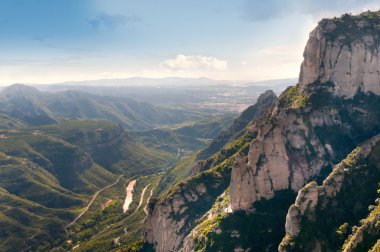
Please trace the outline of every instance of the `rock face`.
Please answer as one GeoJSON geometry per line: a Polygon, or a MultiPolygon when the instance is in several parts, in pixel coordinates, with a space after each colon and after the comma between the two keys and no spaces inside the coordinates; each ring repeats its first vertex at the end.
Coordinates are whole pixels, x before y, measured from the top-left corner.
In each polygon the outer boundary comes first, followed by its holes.
{"type": "Polygon", "coordinates": [[[271,114],[267,114],[257,125],[258,129],[258,136],[250,145],[249,152],[245,160],[240,159],[232,171],[231,188],[231,205],[233,210],[252,210],[254,203],[259,200],[272,198],[275,192],[288,189],[299,190],[309,179],[317,176],[322,168],[329,165],[330,155],[318,136],[314,132],[313,128],[318,126],[333,125],[335,120],[335,111],[331,110],[329,114],[321,115],[317,110],[305,116],[297,110],[281,109],[281,103],[278,103],[271,114]]]}
{"type": "Polygon", "coordinates": [[[370,123],[368,115],[376,112],[374,107],[361,110],[359,103],[370,102],[369,96],[380,95],[380,60],[379,56],[380,20],[380,14],[372,12],[358,16],[346,15],[339,19],[322,20],[310,35],[305,51],[298,85],[285,91],[280,97],[272,112],[267,114],[257,123],[258,131],[258,136],[251,144],[246,161],[240,161],[232,171],[231,188],[231,203],[233,211],[240,210],[253,211],[255,201],[272,198],[277,191],[289,189],[297,191],[304,185],[313,179],[317,178],[323,168],[330,166],[336,161],[348,154],[360,140],[353,135],[360,137],[362,141],[376,133],[375,127],[369,132],[365,122],[370,123]],[[362,112],[354,115],[354,110],[362,112]],[[334,133],[329,136],[327,132],[334,133]],[[356,119],[361,121],[356,124],[356,119]]]}
{"type": "Polygon", "coordinates": [[[182,247],[184,238],[192,229],[196,224],[196,220],[198,219],[211,208],[215,198],[223,192],[228,185],[229,180],[229,176],[217,172],[213,172],[196,177],[188,183],[182,185],[164,199],[156,204],[156,206],[151,211],[145,223],[145,242],[152,244],[157,252],[177,251],[182,247]]]}
{"type": "Polygon", "coordinates": [[[334,90],[334,94],[348,98],[352,98],[359,90],[366,93],[370,92],[380,95],[380,48],[379,39],[380,27],[378,21],[378,13],[368,13],[368,19],[364,13],[360,16],[354,16],[346,15],[338,20],[323,20],[311,33],[304,52],[304,60],[301,66],[301,72],[299,82],[302,88],[307,88],[307,86],[317,81],[324,83],[331,82],[335,84],[334,90]],[[369,19],[370,16],[377,16],[377,19],[369,19]]]}
{"type": "MultiPolygon", "coordinates": [[[[380,141],[380,135],[377,135],[356,149],[343,161],[334,167],[333,171],[324,181],[322,186],[318,186],[316,182],[312,182],[308,184],[300,190],[294,204],[289,209],[286,219],[285,229],[287,237],[283,241],[279,247],[279,251],[283,252],[288,251],[324,251],[323,247],[326,246],[326,241],[313,232],[304,230],[304,229],[313,230],[311,228],[319,222],[321,218],[329,218],[328,213],[332,214],[329,208],[339,208],[342,203],[337,198],[341,199],[345,205],[353,196],[349,195],[349,191],[347,187],[353,187],[355,180],[359,180],[361,174],[379,177],[379,172],[374,168],[372,173],[368,174],[366,170],[371,169],[369,164],[362,165],[361,161],[367,159],[370,155],[374,156],[378,155],[374,151],[376,145],[378,149],[380,141]],[[303,235],[308,242],[305,244],[298,238],[303,235]],[[296,244],[290,245],[288,237],[291,237],[296,244]]],[[[360,234],[357,235],[356,243],[360,243],[360,234]]],[[[371,184],[371,179],[363,178],[371,184]]],[[[345,211],[351,212],[353,209],[345,209],[345,211]]],[[[353,241],[349,246],[356,246],[353,241]]],[[[360,197],[366,198],[365,194],[360,197]]],[[[344,215],[343,211],[338,214],[344,215]]],[[[344,251],[351,251],[349,248],[344,251]]],[[[355,203],[359,202],[354,199],[355,203]]],[[[335,228],[332,229],[335,233],[335,228]]]]}
{"type": "MultiPolygon", "coordinates": [[[[171,202],[166,202],[158,207],[156,209],[152,214],[150,219],[146,222],[145,227],[148,232],[146,234],[146,241],[155,245],[156,251],[175,251],[181,244],[182,238],[179,234],[181,229],[184,228],[184,220],[179,221],[174,218],[175,212],[178,212],[185,203],[185,199],[179,196],[175,196],[171,202]]],[[[191,197],[195,199],[198,197],[194,195],[191,197]]]]}
{"type": "MultiPolygon", "coordinates": [[[[233,156],[230,186],[230,199],[231,207],[234,212],[242,210],[252,214],[259,209],[256,205],[270,199],[285,202],[280,192],[296,192],[310,182],[324,176],[324,171],[330,171],[334,164],[338,163],[358,145],[380,133],[380,76],[379,46],[380,30],[380,12],[372,12],[354,16],[344,16],[338,19],[322,20],[310,36],[305,52],[298,84],[287,89],[279,98],[276,104],[262,114],[253,127],[257,134],[254,139],[247,143],[248,149],[233,156]]],[[[183,196],[191,189],[182,189],[157,205],[149,217],[146,226],[146,241],[156,246],[156,251],[177,251],[183,246],[182,239],[191,231],[200,215],[196,216],[189,211],[201,206],[202,201],[196,200],[189,204],[184,202],[183,196]]],[[[313,211],[320,203],[320,189],[314,181],[300,191],[295,204],[290,208],[286,221],[286,229],[289,237],[296,236],[302,233],[301,216],[307,214],[313,218],[313,211]]],[[[337,185],[323,189],[325,197],[333,197],[339,190],[339,176],[334,176],[330,182],[337,185]]],[[[315,243],[313,248],[316,252],[324,249],[326,244],[315,243]]],[[[207,193],[199,197],[205,199],[211,185],[201,180],[192,185],[203,182],[207,189],[207,193]]],[[[368,146],[372,146],[373,142],[361,148],[360,155],[366,155],[368,146]]],[[[187,238],[184,250],[189,252],[193,247],[187,238]]],[[[202,214],[206,213],[212,204],[202,204],[202,214]]],[[[221,187],[218,193],[227,188],[221,187]]],[[[267,215],[262,210],[259,214],[267,215]]]]}
{"type": "MultiPolygon", "coordinates": [[[[247,151],[249,143],[256,133],[248,131],[242,136],[228,145],[210,159],[210,165],[207,170],[202,171],[190,178],[174,186],[155,204],[151,204],[150,212],[145,223],[145,242],[151,245],[159,252],[174,251],[178,251],[185,246],[184,250],[191,248],[191,244],[186,243],[185,238],[199,223],[199,221],[214,205],[218,197],[224,193],[230,184],[231,176],[231,169],[235,163],[234,158],[238,153],[247,151]]],[[[230,199],[226,195],[225,199],[230,199]]],[[[188,239],[186,241],[194,241],[188,239]]]]}
{"type": "Polygon", "coordinates": [[[286,221],[285,228],[287,233],[293,237],[299,234],[301,228],[301,224],[299,220],[301,220],[300,216],[304,215],[307,210],[309,212],[314,210],[318,202],[318,187],[317,183],[313,181],[298,192],[298,195],[296,199],[296,203],[290,207],[288,213],[286,217],[286,221]]]}

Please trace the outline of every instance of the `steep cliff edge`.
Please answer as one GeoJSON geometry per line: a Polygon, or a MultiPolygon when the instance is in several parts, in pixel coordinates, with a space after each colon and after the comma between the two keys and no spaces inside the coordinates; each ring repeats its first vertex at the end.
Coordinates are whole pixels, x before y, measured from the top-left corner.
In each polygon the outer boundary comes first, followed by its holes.
{"type": "MultiPolygon", "coordinates": [[[[380,133],[380,78],[376,78],[379,72],[377,62],[379,48],[377,40],[380,35],[380,12],[367,12],[357,16],[344,15],[340,18],[321,21],[316,29],[311,33],[305,52],[298,85],[289,88],[282,93],[273,109],[262,114],[253,127],[256,135],[244,144],[244,150],[225,157],[214,164],[229,164],[225,167],[232,173],[226,173],[224,181],[230,177],[229,194],[232,213],[226,213],[216,219],[205,220],[201,219],[215,203],[215,198],[227,189],[228,185],[225,181],[211,197],[207,204],[182,203],[180,197],[190,191],[186,186],[156,206],[147,221],[146,230],[146,241],[154,246],[157,251],[176,251],[182,248],[184,252],[199,249],[210,251],[275,251],[284,234],[286,210],[294,200],[296,192],[311,181],[321,182],[330,172],[334,164],[338,163],[359,145],[380,133]],[[197,215],[187,209],[195,210],[197,215]],[[176,196],[180,200],[172,201],[176,196]],[[181,242],[186,235],[185,243],[181,242]]],[[[203,183],[205,185],[204,181],[191,179],[192,185],[191,190],[203,183]]],[[[310,185],[311,195],[317,195],[315,183],[310,185]]],[[[296,225],[289,227],[290,232],[298,232],[300,227],[296,225]]],[[[289,216],[296,216],[299,212],[290,212],[289,216]]],[[[357,206],[358,211],[363,215],[362,209],[357,206]]],[[[208,189],[202,197],[207,197],[208,189]]],[[[325,244],[334,248],[329,242],[325,244]]]]}
{"type": "Polygon", "coordinates": [[[380,12],[365,12],[358,16],[354,16],[346,14],[339,18],[329,19],[322,20],[316,28],[312,31],[304,53],[304,60],[301,66],[301,71],[299,81],[301,87],[306,89],[316,81],[324,83],[330,82],[334,84],[332,89],[335,95],[351,98],[360,91],[366,93],[371,92],[380,96],[380,87],[379,83],[380,79],[380,12]]]}
{"type": "MultiPolygon", "coordinates": [[[[331,174],[326,178],[321,186],[318,186],[316,182],[311,182],[299,191],[296,201],[289,209],[286,219],[286,235],[279,247],[279,251],[320,251],[339,250],[350,232],[349,229],[365,216],[369,205],[374,203],[376,198],[376,193],[380,176],[380,137],[379,135],[372,138],[349,154],[342,162],[335,166],[331,174]]],[[[370,233],[376,237],[365,251],[372,247],[376,241],[380,236],[378,224],[368,221],[354,234],[346,246],[345,251],[355,251],[355,247],[359,247],[363,240],[363,230],[373,229],[370,233]]],[[[378,214],[372,213],[372,219],[378,219],[378,214]]]]}
{"type": "Polygon", "coordinates": [[[379,93],[380,85],[380,80],[377,76],[379,65],[377,64],[379,28],[380,19],[379,12],[371,12],[356,16],[345,15],[340,18],[329,20],[322,20],[317,27],[310,35],[305,51],[298,85],[287,90],[281,95],[277,104],[270,115],[264,116],[258,126],[258,136],[251,144],[246,163],[241,163],[232,169],[231,192],[231,204],[233,210],[255,211],[253,205],[257,200],[273,198],[276,191],[287,189],[298,190],[309,181],[316,179],[320,176],[323,169],[331,167],[333,163],[338,162],[360,143],[378,132],[380,124],[378,120],[380,115],[376,106],[380,105],[379,93]],[[369,36],[373,39],[369,45],[367,40],[369,36]],[[353,75],[349,82],[346,77],[353,75]],[[354,55],[365,55],[358,58],[354,55]],[[358,44],[362,46],[353,46],[358,44]]]}
{"type": "Polygon", "coordinates": [[[196,226],[203,215],[211,209],[218,197],[225,192],[229,185],[230,179],[231,169],[236,161],[235,157],[246,155],[249,143],[256,134],[255,130],[251,132],[248,131],[238,139],[229,144],[219,153],[210,159],[208,164],[208,169],[186,180],[175,185],[155,203],[151,202],[149,215],[145,223],[145,242],[154,248],[157,252],[178,251],[183,245],[183,241],[186,235],[196,226]]]}

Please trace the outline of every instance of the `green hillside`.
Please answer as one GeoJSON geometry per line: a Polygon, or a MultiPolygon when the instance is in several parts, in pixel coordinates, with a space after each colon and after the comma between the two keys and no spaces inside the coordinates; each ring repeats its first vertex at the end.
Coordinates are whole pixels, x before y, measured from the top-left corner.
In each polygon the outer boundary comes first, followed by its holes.
{"type": "Polygon", "coordinates": [[[202,120],[192,121],[172,125],[168,125],[163,127],[145,131],[131,131],[130,133],[131,137],[142,143],[146,146],[169,152],[178,153],[178,148],[186,155],[206,147],[211,140],[217,137],[220,133],[231,125],[234,117],[233,115],[217,115],[202,120]]]}
{"type": "Polygon", "coordinates": [[[203,117],[202,113],[182,110],[158,107],[145,102],[138,102],[130,98],[122,97],[111,97],[91,94],[78,91],[62,91],[53,93],[43,92],[29,86],[18,84],[4,88],[0,93],[0,113],[7,115],[29,125],[41,125],[50,124],[67,119],[93,119],[108,120],[120,124],[127,129],[134,130],[145,130],[154,128],[160,125],[172,124],[187,121],[199,119],[203,117]]]}
{"type": "MultiPolygon", "coordinates": [[[[33,250],[39,247],[45,249],[61,244],[65,238],[64,227],[78,215],[89,202],[94,193],[114,183],[110,190],[117,190],[122,198],[126,179],[122,179],[117,183],[119,175],[123,174],[127,177],[153,173],[167,168],[176,156],[148,148],[130,139],[122,127],[116,124],[105,121],[63,121],[63,123],[37,127],[26,127],[9,130],[4,129],[0,131],[2,138],[0,142],[0,220],[1,224],[0,233],[0,250],[15,251],[25,250],[30,245],[33,250]]],[[[101,193],[99,200],[103,198],[101,193]]]]}

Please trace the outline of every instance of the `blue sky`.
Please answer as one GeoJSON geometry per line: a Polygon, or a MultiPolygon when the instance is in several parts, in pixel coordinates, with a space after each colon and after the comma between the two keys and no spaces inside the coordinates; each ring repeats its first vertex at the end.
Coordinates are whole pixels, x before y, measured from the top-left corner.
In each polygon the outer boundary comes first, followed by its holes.
{"type": "Polygon", "coordinates": [[[49,83],[67,81],[111,78],[146,77],[202,77],[242,81],[297,77],[303,51],[309,33],[321,17],[332,17],[347,12],[358,13],[368,9],[375,10],[380,8],[378,1],[356,0],[269,0],[263,1],[247,0],[64,0],[0,0],[0,84],[23,83],[49,83]]]}

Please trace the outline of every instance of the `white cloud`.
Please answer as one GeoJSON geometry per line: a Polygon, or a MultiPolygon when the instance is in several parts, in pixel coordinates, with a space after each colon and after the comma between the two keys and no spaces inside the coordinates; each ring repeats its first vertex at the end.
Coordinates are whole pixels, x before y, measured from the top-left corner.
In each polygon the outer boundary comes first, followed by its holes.
{"type": "Polygon", "coordinates": [[[187,55],[179,54],[173,59],[169,59],[164,61],[159,65],[163,68],[174,70],[216,70],[220,71],[228,69],[228,65],[227,61],[215,58],[216,57],[197,55],[187,55]]]}

